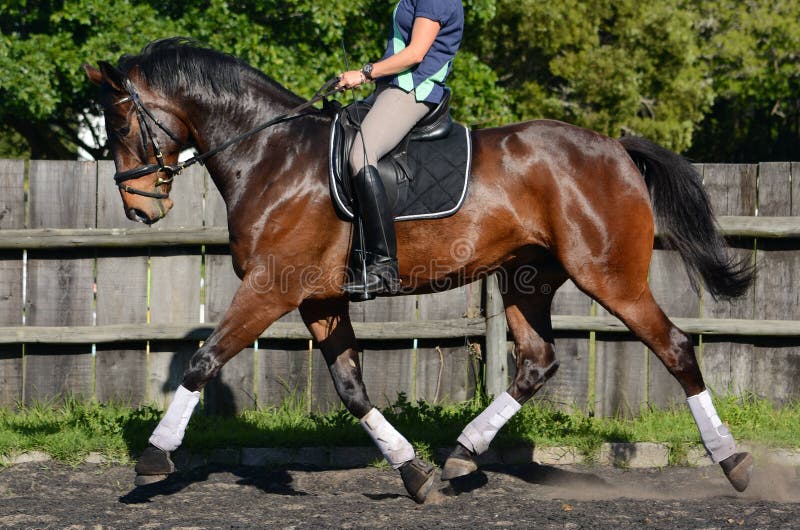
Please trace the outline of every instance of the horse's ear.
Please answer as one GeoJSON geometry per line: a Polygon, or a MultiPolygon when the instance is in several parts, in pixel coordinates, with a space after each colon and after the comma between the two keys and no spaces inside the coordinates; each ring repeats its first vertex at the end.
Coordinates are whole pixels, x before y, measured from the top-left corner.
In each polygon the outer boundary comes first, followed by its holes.
{"type": "Polygon", "coordinates": [[[83,63],[82,67],[86,74],[89,80],[93,83],[98,86],[102,84],[103,78],[102,72],[93,66],[87,63],[83,63]]]}
{"type": "Polygon", "coordinates": [[[116,68],[106,61],[99,61],[98,64],[104,80],[114,89],[119,92],[124,92],[124,75],[116,68]]]}

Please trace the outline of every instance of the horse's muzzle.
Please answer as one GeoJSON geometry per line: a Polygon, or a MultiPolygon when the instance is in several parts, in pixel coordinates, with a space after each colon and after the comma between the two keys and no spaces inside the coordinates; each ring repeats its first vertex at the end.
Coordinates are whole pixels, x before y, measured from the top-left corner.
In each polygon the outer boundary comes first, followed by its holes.
{"type": "Polygon", "coordinates": [[[134,207],[125,208],[126,215],[130,220],[148,225],[152,225],[162,219],[173,206],[173,202],[169,199],[162,200],[154,200],[149,203],[150,208],[134,207]]]}
{"type": "Polygon", "coordinates": [[[133,221],[148,224],[155,222],[149,218],[145,212],[137,208],[129,208],[126,212],[128,218],[133,221]]]}

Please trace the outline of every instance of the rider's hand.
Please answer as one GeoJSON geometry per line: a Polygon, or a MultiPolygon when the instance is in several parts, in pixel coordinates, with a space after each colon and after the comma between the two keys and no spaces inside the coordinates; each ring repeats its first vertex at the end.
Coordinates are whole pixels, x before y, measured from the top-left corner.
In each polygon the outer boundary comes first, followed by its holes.
{"type": "Polygon", "coordinates": [[[342,73],[339,77],[339,82],[337,86],[339,88],[355,88],[367,82],[366,76],[359,70],[353,70],[342,73]]]}

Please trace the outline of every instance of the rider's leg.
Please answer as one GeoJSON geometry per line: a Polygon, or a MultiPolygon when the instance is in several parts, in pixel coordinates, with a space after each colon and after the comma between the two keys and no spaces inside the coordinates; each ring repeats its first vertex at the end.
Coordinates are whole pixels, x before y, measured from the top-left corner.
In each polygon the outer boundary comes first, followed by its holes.
{"type": "MultiPolygon", "coordinates": [[[[395,292],[399,287],[396,256],[397,252],[392,208],[376,167],[379,160],[396,146],[430,110],[429,104],[416,101],[414,92],[407,93],[396,87],[387,87],[380,90],[371,109],[363,120],[360,133],[355,138],[350,154],[350,167],[360,220],[360,229],[364,237],[364,247],[367,269],[355,271],[354,280],[344,285],[344,290],[358,299],[369,299],[382,292],[395,292]]],[[[360,234],[356,234],[356,240],[360,240],[360,234]]]]}
{"type": "Polygon", "coordinates": [[[362,121],[361,131],[356,137],[351,148],[349,161],[351,174],[355,175],[368,165],[376,166],[378,161],[392,150],[431,109],[431,104],[424,102],[417,102],[414,91],[407,92],[393,85],[379,88],[376,94],[373,105],[362,121]]]}

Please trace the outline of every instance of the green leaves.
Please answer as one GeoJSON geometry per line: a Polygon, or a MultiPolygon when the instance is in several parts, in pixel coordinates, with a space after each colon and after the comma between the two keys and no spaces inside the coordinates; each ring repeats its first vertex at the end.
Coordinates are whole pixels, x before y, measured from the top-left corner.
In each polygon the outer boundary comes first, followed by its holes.
{"type": "Polygon", "coordinates": [[[705,115],[697,147],[692,151],[710,157],[734,161],[796,160],[800,154],[800,44],[800,3],[793,0],[766,0],[758,2],[740,2],[733,0],[690,1],[698,16],[703,58],[710,66],[713,90],[717,95],[713,109],[705,115]]]}
{"type": "MultiPolygon", "coordinates": [[[[613,135],[639,133],[678,151],[689,151],[699,159],[723,161],[735,158],[796,158],[800,148],[800,3],[792,0],[741,2],[734,0],[566,0],[464,0],[466,22],[465,37],[449,83],[454,89],[453,109],[456,119],[475,127],[500,125],[524,119],[555,118],[613,135]]],[[[17,155],[20,136],[29,143],[31,157],[59,157],[77,148],[76,143],[47,141],[55,127],[69,137],[80,113],[91,107],[95,89],[83,77],[81,62],[115,61],[122,53],[136,53],[150,40],[183,34],[244,59],[297,93],[309,96],[326,80],[345,68],[342,46],[344,40],[350,67],[377,60],[383,53],[395,0],[187,0],[176,4],[146,0],[7,0],[0,5],[0,132],[1,156],[17,155]]],[[[97,157],[106,156],[102,149],[91,152],[97,157]]]]}
{"type": "Polygon", "coordinates": [[[484,55],[490,56],[522,119],[556,118],[616,136],[624,132],[643,134],[674,149],[682,150],[690,145],[694,126],[710,106],[711,88],[705,81],[708,68],[702,63],[692,28],[693,13],[677,8],[676,3],[651,0],[601,1],[589,2],[573,0],[556,3],[546,3],[533,0],[516,1],[502,0],[499,4],[498,17],[485,27],[488,37],[481,45],[484,55]]]}

